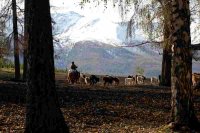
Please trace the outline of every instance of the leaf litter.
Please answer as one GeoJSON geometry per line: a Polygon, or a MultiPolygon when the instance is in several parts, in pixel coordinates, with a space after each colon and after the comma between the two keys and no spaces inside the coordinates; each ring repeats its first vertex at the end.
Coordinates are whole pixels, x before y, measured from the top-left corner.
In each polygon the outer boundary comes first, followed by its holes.
{"type": "MultiPolygon", "coordinates": [[[[157,87],[145,85],[141,86],[134,86],[130,87],[122,86],[109,87],[95,86],[65,85],[57,85],[57,88],[60,104],[66,123],[69,127],[71,133],[152,133],[163,132],[160,127],[165,127],[168,123],[170,119],[170,103],[171,93],[170,88],[164,87],[157,87]]],[[[13,100],[11,99],[17,97],[19,92],[25,99],[24,85],[19,83],[16,91],[11,85],[8,90],[5,85],[0,85],[0,94],[1,98],[0,107],[0,133],[19,133],[24,132],[25,112],[25,100],[13,100]],[[3,98],[11,94],[13,95],[9,98],[3,98]],[[12,94],[12,89],[14,90],[12,94]]],[[[198,118],[200,118],[199,110],[200,106],[199,93],[195,93],[195,103],[194,103],[198,118]]]]}

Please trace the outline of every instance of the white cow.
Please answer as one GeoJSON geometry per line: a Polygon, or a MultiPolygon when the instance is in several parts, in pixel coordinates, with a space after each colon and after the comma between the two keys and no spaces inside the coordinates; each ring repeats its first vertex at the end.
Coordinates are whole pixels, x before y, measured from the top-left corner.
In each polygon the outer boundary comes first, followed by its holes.
{"type": "Polygon", "coordinates": [[[134,85],[135,83],[135,78],[125,78],[125,85],[134,85]]]}
{"type": "Polygon", "coordinates": [[[145,79],[145,76],[141,75],[136,75],[137,84],[143,84],[145,79]]]}
{"type": "Polygon", "coordinates": [[[81,84],[85,84],[85,76],[82,72],[80,75],[79,82],[81,84]]]}
{"type": "Polygon", "coordinates": [[[85,77],[85,84],[87,85],[91,84],[90,78],[89,77],[85,77]]]}
{"type": "Polygon", "coordinates": [[[151,84],[159,84],[160,81],[159,80],[157,77],[151,77],[151,84]]]}

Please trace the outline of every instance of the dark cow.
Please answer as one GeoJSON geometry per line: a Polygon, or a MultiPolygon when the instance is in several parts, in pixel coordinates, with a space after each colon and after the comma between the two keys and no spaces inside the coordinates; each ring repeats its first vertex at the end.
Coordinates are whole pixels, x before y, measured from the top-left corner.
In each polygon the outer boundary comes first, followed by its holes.
{"type": "Polygon", "coordinates": [[[90,81],[90,85],[94,85],[95,84],[98,82],[99,82],[99,78],[97,76],[93,75],[92,75],[89,77],[90,81]]]}
{"type": "Polygon", "coordinates": [[[113,81],[113,77],[111,76],[105,76],[107,77],[103,77],[104,85],[105,87],[106,83],[108,86],[109,84],[112,85],[113,81]]]}
{"type": "Polygon", "coordinates": [[[119,85],[119,79],[117,77],[113,77],[113,81],[115,82],[115,85],[119,85]]]}
{"type": "Polygon", "coordinates": [[[194,90],[199,90],[200,88],[200,81],[198,82],[197,83],[194,87],[194,90]]]}
{"type": "Polygon", "coordinates": [[[133,78],[133,76],[129,75],[128,74],[128,78],[133,78]]]}

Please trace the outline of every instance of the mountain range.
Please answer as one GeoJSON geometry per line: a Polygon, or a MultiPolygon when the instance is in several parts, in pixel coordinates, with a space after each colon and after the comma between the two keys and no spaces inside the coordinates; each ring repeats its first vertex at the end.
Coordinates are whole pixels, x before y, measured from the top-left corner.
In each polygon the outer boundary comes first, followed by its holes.
{"type": "MultiPolygon", "coordinates": [[[[58,69],[70,69],[70,65],[73,60],[78,67],[78,70],[84,73],[95,74],[103,74],[124,76],[136,74],[137,72],[137,68],[143,68],[145,76],[157,76],[161,73],[161,69],[162,55],[159,53],[162,53],[162,49],[156,48],[151,44],[147,44],[135,47],[127,47],[128,43],[130,40],[134,45],[139,44],[147,40],[147,37],[141,29],[136,29],[135,34],[129,41],[126,37],[127,22],[115,21],[118,19],[111,19],[116,17],[116,12],[107,12],[107,15],[105,15],[95,8],[91,10],[87,9],[87,14],[84,9],[82,10],[79,5],[74,5],[74,4],[69,5],[69,1],[73,2],[73,0],[68,1],[62,0],[58,2],[54,0],[51,0],[51,11],[53,30],[54,39],[55,67],[58,69]]],[[[193,71],[197,72],[200,71],[200,63],[195,61],[194,60],[193,67],[193,71]]],[[[192,28],[192,31],[195,31],[195,35],[192,39],[198,42],[198,32],[192,28]]],[[[12,31],[12,25],[10,25],[7,31],[12,31]]],[[[193,22],[192,25],[196,25],[193,22]]]]}
{"type": "MultiPolygon", "coordinates": [[[[149,44],[145,46],[135,47],[123,47],[127,45],[122,42],[126,42],[126,25],[119,22],[115,22],[102,20],[97,18],[93,18],[89,19],[75,12],[71,11],[66,13],[53,13],[52,16],[54,22],[53,31],[55,40],[54,50],[55,48],[55,64],[57,68],[63,69],[70,68],[71,61],[74,61],[78,66],[78,70],[85,73],[117,75],[132,75],[136,73],[136,68],[140,67],[140,68],[144,69],[145,75],[151,76],[153,75],[157,75],[160,73],[161,65],[161,56],[158,51],[149,44]]],[[[142,42],[142,35],[137,35],[139,36],[134,38],[134,42],[138,44],[142,42]]]]}

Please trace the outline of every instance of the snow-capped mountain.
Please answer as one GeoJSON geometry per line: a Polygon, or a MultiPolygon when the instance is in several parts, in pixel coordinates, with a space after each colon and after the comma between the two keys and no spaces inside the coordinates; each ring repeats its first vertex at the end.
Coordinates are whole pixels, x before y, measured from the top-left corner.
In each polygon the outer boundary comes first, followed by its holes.
{"type": "MultiPolygon", "coordinates": [[[[73,11],[69,10],[65,11],[59,11],[64,9],[62,8],[52,7],[52,17],[54,22],[53,29],[54,37],[57,42],[55,42],[55,63],[57,68],[63,68],[61,69],[69,68],[72,61],[75,61],[79,68],[78,69],[82,72],[100,74],[123,75],[135,74],[136,67],[140,67],[144,68],[147,75],[156,75],[160,73],[161,57],[156,50],[149,46],[144,46],[132,48],[127,47],[123,47],[126,41],[126,27],[125,23],[117,22],[110,19],[106,19],[104,16],[102,17],[97,16],[91,17],[86,16],[78,12],[73,11]]],[[[134,43],[139,43],[145,39],[145,37],[139,29],[134,38],[134,43]]]]}
{"type": "MultiPolygon", "coordinates": [[[[162,53],[162,49],[154,48],[150,44],[146,44],[138,47],[122,47],[127,45],[126,33],[127,23],[125,22],[122,23],[118,8],[107,8],[105,9],[104,5],[92,6],[86,4],[82,9],[78,2],[74,2],[74,0],[50,0],[51,8],[51,14],[53,22],[54,47],[55,57],[55,67],[63,69],[70,68],[71,61],[74,61],[80,71],[86,73],[100,74],[119,75],[130,75],[136,73],[136,68],[140,67],[144,69],[145,75],[150,76],[156,76],[160,74],[161,66],[161,62],[162,56],[158,53],[162,53]]],[[[140,29],[136,29],[134,37],[130,40],[135,44],[139,44],[147,39],[147,36],[140,29]]],[[[193,41],[198,42],[199,34],[192,25],[192,32],[195,32],[196,37],[193,34],[193,41]]],[[[200,63],[196,62],[193,64],[194,71],[199,71],[200,63]]],[[[12,24],[7,28],[9,34],[12,30],[12,24]]],[[[20,6],[23,7],[23,4],[20,6]]]]}
{"type": "MultiPolygon", "coordinates": [[[[65,69],[66,67],[69,69],[71,62],[74,61],[78,65],[78,69],[82,72],[98,74],[124,75],[128,75],[136,73],[136,68],[139,67],[143,68],[146,76],[155,76],[160,74],[161,66],[162,55],[158,54],[163,52],[161,49],[152,48],[152,45],[148,44],[138,47],[123,47],[127,41],[126,36],[126,23],[122,23],[117,19],[113,17],[118,13],[112,11],[110,15],[105,15],[106,11],[102,12],[96,11],[99,9],[81,9],[79,5],[73,4],[69,6],[65,0],[57,5],[52,6],[51,11],[52,17],[55,23],[53,27],[53,31],[55,39],[58,40],[55,44],[55,64],[57,68],[65,69]]],[[[135,35],[132,39],[133,44],[138,44],[146,40],[145,34],[139,29],[135,31],[135,35]]],[[[196,72],[199,65],[200,64],[196,62],[193,67],[196,72]]],[[[193,37],[194,41],[197,38],[193,37]]]]}

